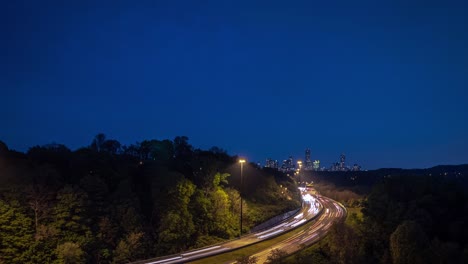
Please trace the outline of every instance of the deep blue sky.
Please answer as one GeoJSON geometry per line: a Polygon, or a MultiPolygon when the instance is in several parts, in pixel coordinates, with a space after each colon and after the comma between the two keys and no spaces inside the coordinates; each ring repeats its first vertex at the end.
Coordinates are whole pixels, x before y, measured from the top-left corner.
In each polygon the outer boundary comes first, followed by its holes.
{"type": "Polygon", "coordinates": [[[291,155],[302,157],[305,147],[311,148],[313,157],[328,167],[343,151],[352,163],[356,162],[368,169],[383,167],[428,167],[439,164],[468,163],[468,6],[466,1],[342,1],[169,1],[109,1],[11,1],[0,8],[0,62],[0,139],[13,149],[24,151],[29,147],[53,142],[62,143],[73,149],[89,144],[96,133],[101,132],[126,144],[147,139],[172,139],[178,135],[187,135],[194,147],[208,148],[215,145],[225,149],[231,154],[245,155],[250,161],[263,161],[269,157],[281,160],[291,155]]]}

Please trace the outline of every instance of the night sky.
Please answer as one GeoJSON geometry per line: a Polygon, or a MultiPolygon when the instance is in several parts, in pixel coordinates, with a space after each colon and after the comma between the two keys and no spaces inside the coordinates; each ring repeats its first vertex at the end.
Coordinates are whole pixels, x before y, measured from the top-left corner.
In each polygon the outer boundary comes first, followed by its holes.
{"type": "Polygon", "coordinates": [[[233,155],[243,155],[250,161],[262,162],[269,157],[280,160],[292,155],[303,159],[305,147],[312,150],[312,159],[320,159],[323,166],[328,166],[344,152],[349,163],[359,163],[366,169],[385,167],[424,168],[440,164],[468,163],[468,7],[467,1],[302,1],[125,1],[14,1],[0,3],[0,68],[0,139],[12,149],[25,152],[29,147],[53,142],[65,144],[72,149],[88,145],[99,131],[127,145],[145,139],[171,139],[179,135],[186,135],[195,148],[221,147],[233,155]]]}

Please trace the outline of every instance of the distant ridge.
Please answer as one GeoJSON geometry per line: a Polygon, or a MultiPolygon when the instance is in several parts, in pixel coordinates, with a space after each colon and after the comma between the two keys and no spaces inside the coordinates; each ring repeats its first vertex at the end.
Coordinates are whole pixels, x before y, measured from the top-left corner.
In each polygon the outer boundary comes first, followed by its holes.
{"type": "Polygon", "coordinates": [[[413,169],[391,168],[383,168],[377,169],[372,171],[379,174],[383,173],[395,175],[393,174],[401,174],[426,175],[430,174],[435,175],[468,175],[468,164],[461,164],[459,165],[438,165],[430,168],[420,169],[413,169]]]}

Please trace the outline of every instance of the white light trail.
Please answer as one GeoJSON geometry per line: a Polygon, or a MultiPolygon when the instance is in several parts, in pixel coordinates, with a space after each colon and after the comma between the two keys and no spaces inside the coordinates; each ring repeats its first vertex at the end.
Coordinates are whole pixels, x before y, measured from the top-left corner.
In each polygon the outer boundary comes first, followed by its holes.
{"type": "Polygon", "coordinates": [[[283,226],[287,224],[288,224],[288,222],[284,222],[286,223],[283,223],[267,230],[265,231],[259,232],[261,233],[256,233],[256,235],[259,235],[270,232],[283,226]]]}
{"type": "Polygon", "coordinates": [[[195,251],[189,252],[184,254],[180,254],[183,256],[187,256],[200,253],[203,252],[212,250],[218,248],[222,247],[220,246],[214,246],[212,247],[203,249],[195,251]]]}
{"type": "Polygon", "coordinates": [[[306,220],[307,219],[303,219],[301,220],[296,223],[292,225],[291,226],[291,227],[295,227],[305,222],[306,220]]]}
{"type": "Polygon", "coordinates": [[[301,213],[297,215],[293,218],[298,219],[303,217],[303,213],[301,213]]]}
{"type": "Polygon", "coordinates": [[[179,257],[175,257],[163,260],[152,262],[146,264],[155,264],[167,262],[180,259],[183,257],[177,256],[179,257]]]}
{"type": "Polygon", "coordinates": [[[280,229],[278,230],[268,234],[257,237],[261,239],[266,238],[279,233],[283,231],[284,231],[284,229],[280,229]]]}

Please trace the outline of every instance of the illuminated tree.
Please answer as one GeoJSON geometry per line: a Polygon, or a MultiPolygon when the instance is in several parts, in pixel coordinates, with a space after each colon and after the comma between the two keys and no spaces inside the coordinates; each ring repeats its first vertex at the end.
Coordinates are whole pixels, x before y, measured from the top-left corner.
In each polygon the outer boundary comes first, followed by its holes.
{"type": "Polygon", "coordinates": [[[196,186],[187,179],[184,178],[179,181],[174,189],[170,191],[171,200],[171,204],[169,204],[167,213],[163,215],[159,229],[159,245],[169,251],[165,253],[173,253],[185,248],[195,230],[192,215],[188,209],[188,205],[193,194],[194,194],[196,186]]]}
{"type": "Polygon", "coordinates": [[[65,242],[65,243],[58,245],[56,249],[57,259],[54,263],[61,264],[68,264],[85,263],[85,254],[83,250],[81,248],[79,244],[71,242],[65,242]]]}
{"type": "Polygon", "coordinates": [[[11,263],[23,263],[24,253],[34,241],[33,236],[34,233],[33,220],[25,215],[22,211],[19,202],[14,200],[8,203],[0,199],[0,262],[11,263]]]}

